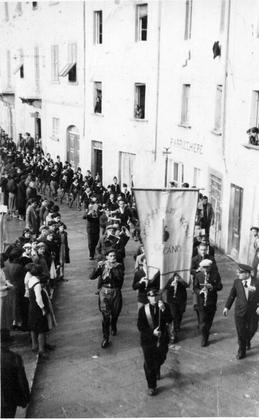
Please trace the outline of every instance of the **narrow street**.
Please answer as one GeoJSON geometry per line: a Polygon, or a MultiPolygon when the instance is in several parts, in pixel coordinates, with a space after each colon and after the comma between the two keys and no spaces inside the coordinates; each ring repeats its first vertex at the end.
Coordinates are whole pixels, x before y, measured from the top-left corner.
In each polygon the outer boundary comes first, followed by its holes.
{"type": "Polygon", "coordinates": [[[49,341],[57,346],[56,350],[50,354],[50,359],[38,365],[35,376],[31,403],[27,412],[27,417],[34,418],[149,417],[156,417],[259,416],[259,388],[258,377],[259,355],[259,334],[257,333],[252,343],[252,348],[245,360],[237,361],[235,357],[237,346],[232,309],[227,320],[222,315],[222,309],[235,273],[235,263],[224,256],[217,254],[217,260],[225,288],[219,293],[218,308],[214,322],[209,347],[200,348],[200,341],[192,308],[192,295],[188,290],[188,307],[183,319],[182,340],[169,350],[167,360],[162,369],[162,377],[159,383],[159,394],[155,397],[147,396],[147,388],[143,368],[143,358],[136,325],[137,315],[137,302],[136,294],[131,287],[134,267],[133,255],[138,244],[131,239],[127,247],[126,272],[123,290],[124,303],[118,326],[118,335],[112,338],[112,345],[106,349],[101,349],[101,316],[97,307],[96,281],[89,280],[89,274],[95,265],[95,261],[89,261],[86,237],[85,223],[82,219],[82,212],[62,207],[62,218],[68,227],[69,240],[71,256],[71,264],[66,266],[66,282],[60,283],[55,296],[55,305],[58,327],[50,333],[49,341]]]}

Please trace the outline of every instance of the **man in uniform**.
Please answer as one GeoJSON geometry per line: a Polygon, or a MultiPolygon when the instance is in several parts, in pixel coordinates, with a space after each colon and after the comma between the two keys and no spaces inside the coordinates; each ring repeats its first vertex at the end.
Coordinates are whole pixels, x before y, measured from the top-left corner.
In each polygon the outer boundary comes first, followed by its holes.
{"type": "Polygon", "coordinates": [[[160,379],[160,367],[165,362],[168,349],[169,337],[168,326],[172,321],[172,316],[168,304],[164,303],[160,298],[159,300],[158,290],[153,288],[147,292],[147,296],[149,303],[139,309],[137,325],[140,332],[141,345],[144,356],[144,370],[148,386],[148,395],[153,396],[157,394],[157,379],[160,379]]]}
{"type": "Polygon", "coordinates": [[[221,278],[216,266],[214,264],[210,259],[205,259],[200,262],[199,266],[199,270],[196,274],[194,281],[193,288],[195,293],[197,297],[197,309],[199,313],[199,326],[202,336],[201,346],[204,347],[208,345],[209,334],[217,307],[216,308],[217,300],[217,291],[222,290],[223,286],[221,282],[221,278]]]}
{"type": "Polygon", "coordinates": [[[258,327],[259,303],[259,285],[257,280],[251,276],[252,268],[248,265],[239,263],[237,272],[238,278],[234,280],[234,283],[227,300],[222,315],[227,316],[230,309],[235,299],[236,299],[235,308],[235,323],[237,332],[239,348],[236,356],[237,360],[242,359],[246,356],[246,350],[251,349],[251,340],[256,332],[258,327]]]}
{"type": "Polygon", "coordinates": [[[110,248],[107,252],[106,261],[100,261],[90,277],[90,279],[95,279],[100,276],[99,306],[99,309],[102,314],[103,319],[102,323],[103,339],[101,344],[102,348],[106,348],[109,344],[110,328],[111,326],[111,335],[115,336],[117,333],[117,322],[122,306],[122,295],[121,290],[124,279],[124,270],[122,265],[116,261],[116,252],[110,248]]]}

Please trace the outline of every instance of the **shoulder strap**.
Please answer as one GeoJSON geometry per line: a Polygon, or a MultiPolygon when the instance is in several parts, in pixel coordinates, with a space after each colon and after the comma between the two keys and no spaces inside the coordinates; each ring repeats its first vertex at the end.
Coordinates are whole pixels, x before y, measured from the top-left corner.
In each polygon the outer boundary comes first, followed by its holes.
{"type": "Polygon", "coordinates": [[[152,318],[150,309],[150,305],[148,304],[146,304],[145,307],[145,312],[147,319],[149,325],[152,330],[154,329],[154,326],[152,318]]]}

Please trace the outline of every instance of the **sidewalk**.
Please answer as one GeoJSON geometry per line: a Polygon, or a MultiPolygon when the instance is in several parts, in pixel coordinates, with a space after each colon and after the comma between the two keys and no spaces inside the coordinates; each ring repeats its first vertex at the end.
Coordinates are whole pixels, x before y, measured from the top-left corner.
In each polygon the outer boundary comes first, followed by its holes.
{"type": "Polygon", "coordinates": [[[82,219],[82,213],[74,209],[62,208],[62,216],[68,227],[69,243],[71,251],[71,264],[66,266],[66,277],[69,281],[59,284],[54,301],[58,325],[50,335],[50,342],[57,345],[56,351],[51,353],[49,360],[39,365],[34,382],[32,400],[26,416],[35,418],[136,417],[165,417],[250,416],[259,417],[259,385],[258,380],[259,358],[259,334],[257,333],[253,341],[251,350],[246,359],[239,361],[235,359],[237,343],[232,309],[228,318],[223,318],[222,313],[224,303],[235,275],[235,263],[219,253],[217,259],[224,286],[223,291],[219,293],[218,308],[214,322],[209,347],[200,348],[200,340],[192,307],[192,296],[189,290],[187,310],[184,315],[181,342],[170,348],[166,362],[162,369],[162,378],[159,382],[159,394],[153,398],[146,395],[146,383],[143,370],[143,358],[136,325],[137,317],[137,297],[131,286],[134,272],[133,255],[138,244],[131,240],[127,246],[126,272],[123,290],[123,308],[118,324],[118,336],[112,338],[112,345],[106,349],[101,349],[101,316],[97,307],[96,282],[89,280],[89,275],[95,264],[94,260],[89,262],[86,236],[85,223],[82,219]]]}
{"type": "MultiPolygon", "coordinates": [[[[24,364],[27,377],[29,384],[31,390],[33,385],[33,384],[37,366],[37,355],[31,352],[31,348],[29,332],[20,332],[12,331],[11,334],[14,340],[10,348],[12,350],[16,352],[22,356],[24,364]]],[[[7,233],[7,242],[12,243],[17,237],[21,236],[24,226],[24,222],[19,221],[15,218],[7,221],[6,223],[7,233]]],[[[24,409],[18,406],[16,414],[16,418],[25,418],[27,409],[24,409]]]]}

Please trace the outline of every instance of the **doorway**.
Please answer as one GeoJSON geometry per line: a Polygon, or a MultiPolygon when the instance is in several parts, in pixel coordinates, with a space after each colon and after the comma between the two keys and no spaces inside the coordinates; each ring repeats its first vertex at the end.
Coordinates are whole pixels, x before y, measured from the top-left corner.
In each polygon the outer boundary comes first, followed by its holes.
{"type": "Polygon", "coordinates": [[[41,118],[37,116],[35,118],[35,140],[37,140],[41,139],[41,118]]]}
{"type": "Polygon", "coordinates": [[[92,141],[92,148],[91,171],[94,178],[98,173],[101,180],[102,182],[103,172],[103,159],[102,152],[103,154],[102,147],[102,142],[96,141],[92,141]]]}
{"type": "Polygon", "coordinates": [[[228,253],[237,261],[240,247],[240,242],[241,220],[242,216],[243,194],[243,188],[240,187],[234,184],[231,184],[230,197],[229,220],[228,243],[228,253]]]}

